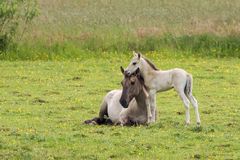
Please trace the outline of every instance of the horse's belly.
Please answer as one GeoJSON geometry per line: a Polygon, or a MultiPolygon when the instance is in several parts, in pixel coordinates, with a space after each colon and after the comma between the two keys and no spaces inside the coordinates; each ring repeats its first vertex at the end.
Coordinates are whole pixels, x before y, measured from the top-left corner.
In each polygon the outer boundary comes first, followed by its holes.
{"type": "Polygon", "coordinates": [[[171,76],[170,76],[167,74],[166,73],[163,77],[159,77],[154,80],[152,86],[152,88],[156,90],[158,92],[166,91],[173,88],[173,86],[171,76]]]}
{"type": "Polygon", "coordinates": [[[173,86],[167,83],[166,83],[162,85],[160,85],[158,86],[156,90],[158,91],[156,92],[161,92],[169,90],[173,88],[173,86]]]}

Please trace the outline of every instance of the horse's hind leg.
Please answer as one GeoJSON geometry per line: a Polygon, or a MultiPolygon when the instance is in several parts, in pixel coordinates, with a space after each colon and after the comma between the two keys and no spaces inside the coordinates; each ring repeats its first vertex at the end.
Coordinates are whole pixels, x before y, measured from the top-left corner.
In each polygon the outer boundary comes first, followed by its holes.
{"type": "Polygon", "coordinates": [[[186,121],[186,125],[189,125],[190,123],[190,112],[189,103],[190,103],[184,92],[184,90],[180,91],[177,91],[180,97],[183,102],[185,107],[186,121]]]}
{"type": "Polygon", "coordinates": [[[84,123],[87,124],[91,125],[95,125],[99,124],[100,126],[99,120],[101,120],[97,117],[94,118],[89,120],[85,120],[84,123]]]}
{"type": "Polygon", "coordinates": [[[198,109],[198,103],[194,96],[191,94],[186,96],[188,97],[188,98],[192,105],[193,105],[195,112],[197,125],[200,125],[201,121],[200,122],[200,117],[198,109]]]}
{"type": "Polygon", "coordinates": [[[108,107],[106,100],[104,99],[100,107],[99,116],[100,119],[104,119],[104,116],[107,115],[108,116],[107,108],[108,110],[107,106],[108,107]]]}

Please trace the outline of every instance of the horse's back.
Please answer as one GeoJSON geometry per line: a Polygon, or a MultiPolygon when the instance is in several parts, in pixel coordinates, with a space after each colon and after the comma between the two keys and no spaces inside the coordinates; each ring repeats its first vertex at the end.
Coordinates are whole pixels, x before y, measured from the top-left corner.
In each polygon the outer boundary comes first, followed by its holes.
{"type": "Polygon", "coordinates": [[[104,98],[107,103],[109,103],[112,99],[115,94],[122,91],[123,90],[112,90],[108,92],[104,98]]]}
{"type": "Polygon", "coordinates": [[[172,76],[172,78],[181,79],[185,80],[186,79],[188,75],[190,75],[188,72],[183,69],[179,68],[175,68],[171,70],[172,76]]]}
{"type": "Polygon", "coordinates": [[[179,68],[175,68],[170,70],[175,73],[185,74],[188,74],[187,71],[183,70],[185,69],[179,68]]]}

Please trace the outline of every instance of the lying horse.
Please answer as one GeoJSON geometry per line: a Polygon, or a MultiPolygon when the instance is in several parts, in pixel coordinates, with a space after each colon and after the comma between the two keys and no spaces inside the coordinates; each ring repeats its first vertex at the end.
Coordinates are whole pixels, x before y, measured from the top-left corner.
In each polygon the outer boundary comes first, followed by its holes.
{"type": "Polygon", "coordinates": [[[140,76],[140,72],[138,68],[133,74],[129,75],[124,74],[124,70],[121,66],[121,70],[124,75],[124,78],[122,82],[121,82],[123,89],[124,90],[113,90],[107,93],[107,94],[104,98],[102,103],[100,107],[99,117],[88,120],[84,122],[87,124],[105,124],[110,122],[103,117],[106,116],[110,119],[112,123],[116,125],[118,124],[122,125],[145,124],[148,122],[148,111],[149,113],[151,108],[147,109],[146,104],[146,100],[148,96],[146,89],[144,85],[144,79],[140,76]],[[124,108],[120,103],[120,101],[123,101],[128,104],[128,108],[124,108]]]}
{"type": "MultiPolygon", "coordinates": [[[[156,92],[162,92],[174,88],[180,97],[185,107],[186,111],[186,124],[188,125],[190,122],[190,118],[189,103],[191,102],[194,108],[196,116],[196,119],[197,125],[200,125],[200,118],[198,110],[198,104],[196,98],[192,95],[193,81],[192,76],[188,73],[182,69],[177,68],[169,70],[163,71],[157,69],[154,64],[151,63],[148,59],[144,58],[141,54],[137,53],[134,52],[134,56],[132,59],[125,72],[129,75],[134,72],[138,69],[140,68],[141,76],[143,76],[145,83],[146,87],[148,87],[149,91],[149,98],[147,106],[148,107],[150,106],[151,110],[151,114],[150,117],[152,114],[151,122],[154,122],[156,119],[155,115],[156,111],[156,92]]],[[[127,107],[127,106],[124,102],[120,103],[125,107],[127,107]]]]}

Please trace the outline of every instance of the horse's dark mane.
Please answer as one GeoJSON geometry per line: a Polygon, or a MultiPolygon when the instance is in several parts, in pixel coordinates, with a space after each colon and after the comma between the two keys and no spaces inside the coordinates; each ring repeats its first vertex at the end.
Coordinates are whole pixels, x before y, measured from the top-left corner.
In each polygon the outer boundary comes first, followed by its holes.
{"type": "Polygon", "coordinates": [[[157,71],[160,69],[157,69],[157,68],[151,61],[144,57],[142,58],[151,66],[149,67],[153,67],[151,68],[157,71]]]}
{"type": "Polygon", "coordinates": [[[141,75],[137,76],[137,77],[140,82],[140,83],[144,85],[144,79],[142,75],[141,75]]]}
{"type": "Polygon", "coordinates": [[[143,76],[141,74],[138,78],[140,82],[147,91],[148,89],[149,88],[145,85],[144,81],[145,83],[143,76]]]}

